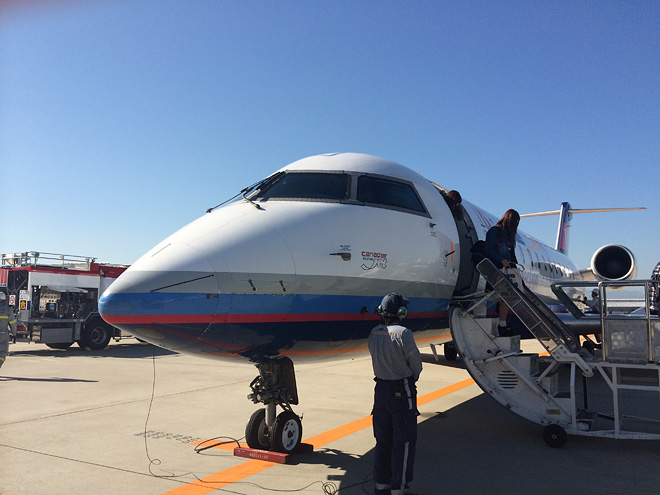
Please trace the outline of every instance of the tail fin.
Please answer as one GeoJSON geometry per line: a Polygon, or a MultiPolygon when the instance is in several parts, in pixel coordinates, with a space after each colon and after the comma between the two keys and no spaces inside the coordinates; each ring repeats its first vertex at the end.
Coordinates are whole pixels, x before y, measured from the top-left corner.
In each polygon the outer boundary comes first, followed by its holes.
{"type": "Polygon", "coordinates": [[[555,249],[565,255],[568,253],[570,221],[572,220],[572,211],[569,202],[563,202],[559,211],[560,218],[558,228],[555,249]]]}
{"type": "Polygon", "coordinates": [[[645,210],[645,207],[623,208],[611,208],[589,209],[572,209],[568,202],[563,202],[559,210],[545,212],[519,215],[522,217],[530,217],[556,215],[560,215],[555,249],[563,254],[567,254],[568,250],[570,222],[574,213],[584,213],[607,212],[618,211],[645,210]]]}

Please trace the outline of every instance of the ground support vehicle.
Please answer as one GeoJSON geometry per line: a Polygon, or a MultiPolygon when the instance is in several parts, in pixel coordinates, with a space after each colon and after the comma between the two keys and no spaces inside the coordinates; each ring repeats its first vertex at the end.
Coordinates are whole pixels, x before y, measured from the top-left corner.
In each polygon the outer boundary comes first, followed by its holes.
{"type": "Polygon", "coordinates": [[[500,271],[487,259],[477,265],[480,272],[493,287],[493,291],[467,305],[451,308],[450,319],[454,341],[470,373],[483,390],[514,413],[544,427],[543,438],[552,447],[562,447],[567,439],[567,434],[625,439],[660,439],[660,318],[650,315],[648,308],[648,288],[652,281],[600,282],[568,282],[564,285],[558,283],[552,288],[576,319],[570,324],[548,309],[524,284],[515,269],[500,271]],[[504,301],[529,332],[544,348],[546,352],[528,353],[522,351],[520,336],[499,336],[496,319],[487,318],[485,307],[498,299],[504,301]],[[608,290],[618,286],[639,286],[645,288],[644,314],[609,312],[607,304],[608,290]],[[584,287],[597,287],[600,294],[600,312],[595,314],[583,314],[567,293],[566,288],[584,287]],[[583,333],[602,335],[602,346],[595,355],[582,345],[583,333]]]}
{"type": "Polygon", "coordinates": [[[17,316],[17,331],[12,337],[13,341],[29,341],[46,344],[53,348],[67,348],[76,342],[81,346],[96,350],[105,348],[112,338],[118,339],[124,336],[120,331],[103,321],[98,312],[98,298],[128,266],[96,262],[95,258],[31,251],[30,252],[2,254],[0,270],[0,289],[6,293],[10,307],[14,308],[17,316]]]}

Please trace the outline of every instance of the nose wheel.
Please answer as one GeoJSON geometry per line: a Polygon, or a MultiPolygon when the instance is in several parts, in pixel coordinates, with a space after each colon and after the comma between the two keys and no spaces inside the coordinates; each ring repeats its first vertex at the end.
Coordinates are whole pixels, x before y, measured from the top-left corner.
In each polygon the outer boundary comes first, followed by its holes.
{"type": "Polygon", "coordinates": [[[248,422],[246,428],[246,442],[250,448],[264,450],[269,450],[271,445],[270,441],[269,430],[265,421],[265,409],[262,408],[255,411],[248,422]]]}
{"type": "Polygon", "coordinates": [[[259,409],[252,414],[246,426],[246,442],[251,449],[270,450],[283,453],[291,453],[300,445],[302,438],[302,425],[301,418],[292,411],[291,404],[298,404],[297,391],[293,363],[289,358],[282,357],[274,359],[265,360],[256,364],[260,374],[249,384],[253,392],[247,397],[256,403],[263,403],[267,407],[259,409]],[[278,416],[276,409],[278,405],[284,410],[278,416]]]}
{"type": "Polygon", "coordinates": [[[289,453],[295,450],[300,443],[302,436],[302,424],[300,419],[296,414],[291,411],[285,411],[278,415],[272,429],[272,450],[280,452],[289,453]]]}

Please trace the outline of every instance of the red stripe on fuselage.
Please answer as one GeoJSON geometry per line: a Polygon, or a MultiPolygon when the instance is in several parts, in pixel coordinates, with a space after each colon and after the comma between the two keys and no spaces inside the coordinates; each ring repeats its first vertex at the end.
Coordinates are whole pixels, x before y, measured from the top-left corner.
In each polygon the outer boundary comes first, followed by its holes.
{"type": "MultiPolygon", "coordinates": [[[[268,323],[291,322],[338,321],[362,321],[377,320],[379,316],[372,314],[336,314],[332,313],[326,314],[311,314],[300,313],[296,314],[253,314],[231,315],[113,315],[104,314],[103,318],[109,323],[118,325],[125,324],[173,324],[196,323],[268,323]]],[[[448,313],[438,312],[431,312],[427,313],[416,313],[408,315],[408,319],[431,318],[446,318],[448,313]]]]}

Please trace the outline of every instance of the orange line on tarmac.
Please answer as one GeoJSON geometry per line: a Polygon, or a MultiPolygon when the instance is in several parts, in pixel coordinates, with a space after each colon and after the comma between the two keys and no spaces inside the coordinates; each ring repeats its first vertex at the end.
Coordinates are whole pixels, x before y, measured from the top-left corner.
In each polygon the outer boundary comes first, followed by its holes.
{"type": "Polygon", "coordinates": [[[418,398],[418,406],[422,405],[455,392],[462,389],[475,383],[475,381],[471,378],[462,381],[430,393],[424,395],[418,398]]]}
{"type": "MultiPolygon", "coordinates": [[[[279,464],[253,459],[225,470],[166,492],[162,495],[204,495],[235,482],[240,481],[248,477],[261,472],[279,464]]],[[[313,445],[315,449],[371,426],[373,418],[369,415],[323,433],[314,436],[304,441],[313,445]]],[[[422,405],[467,387],[475,383],[473,379],[467,379],[422,396],[418,398],[418,405],[422,405]]]]}
{"type": "Polygon", "coordinates": [[[234,482],[240,481],[248,477],[263,471],[275,465],[274,463],[258,460],[249,460],[233,467],[206,477],[199,480],[179,487],[167,492],[163,495],[169,494],[184,495],[201,495],[206,494],[228,485],[234,482]]]}

